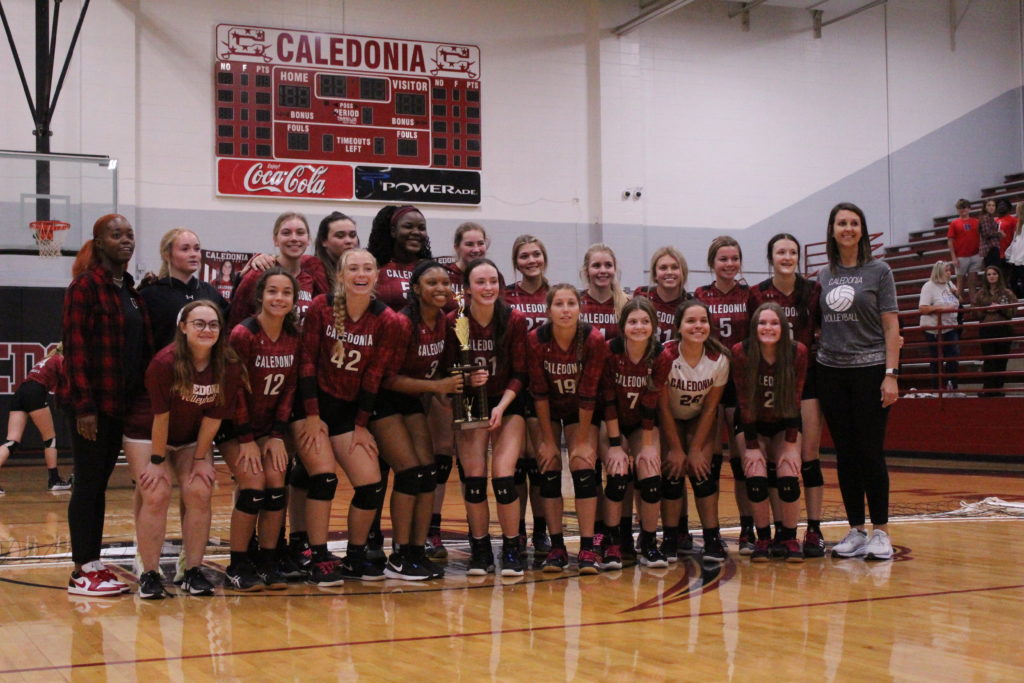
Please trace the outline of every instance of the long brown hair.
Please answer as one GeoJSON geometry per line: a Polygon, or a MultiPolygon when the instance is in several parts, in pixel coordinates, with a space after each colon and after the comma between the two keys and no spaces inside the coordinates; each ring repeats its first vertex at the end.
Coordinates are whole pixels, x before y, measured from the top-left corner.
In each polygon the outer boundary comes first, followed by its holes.
{"type": "Polygon", "coordinates": [[[657,314],[652,302],[647,297],[636,297],[627,301],[619,314],[618,323],[619,328],[622,333],[623,346],[624,350],[626,343],[625,332],[626,322],[631,312],[639,310],[648,315],[651,325],[651,332],[642,359],[648,367],[648,374],[646,388],[650,389],[653,385],[653,364],[659,352],[660,345],[658,341],[658,325],[657,314]]]}
{"type": "MultiPolygon", "coordinates": [[[[1011,301],[1015,300],[1015,295],[1006,285],[1002,269],[994,265],[985,267],[982,285],[976,292],[972,305],[980,307],[984,307],[997,304],[999,299],[1008,294],[1014,297],[1011,301]],[[988,283],[987,274],[989,270],[994,270],[998,276],[997,282],[993,284],[988,283]]],[[[999,313],[1005,313],[1001,309],[999,313]]]]}
{"type": "Polygon", "coordinates": [[[257,305],[257,313],[262,310],[264,291],[271,276],[284,276],[289,280],[292,287],[293,307],[285,316],[283,322],[283,328],[288,334],[297,336],[299,332],[297,314],[295,308],[297,304],[300,289],[296,279],[293,275],[279,266],[275,266],[262,273],[256,285],[255,294],[257,305]]]}
{"type": "MultiPolygon", "coordinates": [[[[582,374],[583,366],[583,352],[585,348],[586,340],[586,336],[584,333],[584,324],[578,316],[576,327],[572,344],[575,348],[576,370],[576,378],[577,382],[582,374]]],[[[550,287],[546,296],[546,307],[549,314],[556,293],[560,291],[567,291],[572,293],[576,300],[578,307],[582,310],[581,294],[576,287],[568,283],[559,283],[550,287]]]]}
{"type": "MultiPolygon", "coordinates": [[[[546,272],[549,261],[547,252],[543,242],[538,238],[529,234],[523,234],[515,238],[512,247],[512,263],[514,271],[518,271],[517,260],[519,252],[523,246],[530,244],[536,244],[540,250],[544,258],[544,271],[546,272]]],[[[542,287],[547,288],[550,286],[546,276],[541,275],[542,287]]]]}
{"type": "Polygon", "coordinates": [[[795,361],[796,347],[792,339],[790,325],[782,308],[776,302],[766,302],[758,307],[751,316],[749,337],[743,343],[746,351],[747,361],[744,390],[748,405],[756,406],[758,385],[757,381],[762,354],[761,344],[757,337],[757,326],[762,313],[766,311],[773,311],[779,319],[781,328],[780,338],[776,345],[776,361],[772,367],[773,387],[776,413],[783,418],[799,416],[799,399],[796,395],[795,361]]]}
{"type": "Polygon", "coordinates": [[[333,297],[333,305],[334,325],[337,336],[333,351],[340,356],[344,349],[343,339],[346,320],[348,315],[345,288],[342,280],[345,268],[350,258],[357,254],[364,254],[370,256],[376,271],[377,265],[376,260],[368,250],[363,248],[354,248],[346,251],[340,257],[336,276],[333,297]]]}
{"type": "MultiPolygon", "coordinates": [[[[673,338],[681,342],[680,327],[687,310],[693,307],[700,307],[705,311],[710,327],[713,317],[707,304],[696,298],[683,301],[676,309],[674,316],[673,329],[673,338]]],[[[726,356],[726,358],[731,358],[731,353],[721,341],[716,338],[709,332],[707,339],[703,342],[704,354],[709,356],[717,354],[726,356]]]]}
{"type": "Polygon", "coordinates": [[[864,213],[857,205],[847,202],[841,202],[833,207],[828,218],[827,229],[826,252],[830,270],[834,275],[841,262],[838,245],[834,235],[834,224],[836,216],[840,211],[846,210],[854,213],[859,217],[861,225],[861,235],[858,245],[857,266],[861,266],[873,259],[871,251],[870,237],[864,213]]]}
{"type": "MultiPolygon", "coordinates": [[[[347,215],[338,211],[334,211],[322,219],[319,224],[314,245],[314,252],[316,256],[321,262],[329,278],[335,274],[338,266],[337,262],[326,249],[324,243],[328,237],[330,230],[330,226],[333,222],[340,221],[349,221],[353,224],[353,228],[356,228],[356,223],[354,219],[347,215]]],[[[360,242],[357,234],[357,248],[360,242]]]]}
{"type": "MultiPolygon", "coordinates": [[[[225,329],[224,319],[218,306],[209,300],[201,299],[186,304],[180,311],[173,341],[174,351],[172,392],[176,393],[183,398],[189,397],[193,391],[195,372],[191,350],[186,336],[182,329],[182,325],[188,322],[190,312],[199,307],[209,307],[215,314],[220,327],[218,338],[211,350],[210,363],[213,370],[213,383],[220,384],[223,380],[227,366],[239,362],[238,356],[229,344],[229,331],[225,329]]],[[[226,398],[221,390],[216,399],[216,405],[223,405],[226,398]]],[[[248,388],[247,374],[243,365],[241,369],[243,384],[248,388]]]]}
{"type": "MultiPolygon", "coordinates": [[[[508,327],[511,314],[511,307],[505,303],[503,294],[504,282],[500,271],[493,261],[487,258],[478,258],[468,264],[464,276],[464,291],[469,291],[472,271],[481,266],[488,265],[494,268],[498,275],[499,283],[499,295],[494,304],[492,323],[493,327],[494,350],[496,354],[500,353],[508,327]]],[[[472,303],[472,297],[466,297],[465,313],[469,315],[472,303]]]]}
{"type": "Polygon", "coordinates": [[[82,245],[72,265],[71,274],[74,279],[99,263],[99,257],[96,251],[95,241],[100,238],[111,223],[118,220],[124,221],[130,227],[130,222],[121,214],[106,214],[97,219],[94,224],[92,232],[93,238],[82,245]]]}

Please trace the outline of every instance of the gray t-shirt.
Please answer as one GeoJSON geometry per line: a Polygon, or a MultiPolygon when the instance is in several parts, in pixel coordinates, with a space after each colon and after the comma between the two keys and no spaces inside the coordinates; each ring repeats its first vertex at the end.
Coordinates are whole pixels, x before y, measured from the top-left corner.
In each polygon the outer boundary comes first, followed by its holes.
{"type": "Polygon", "coordinates": [[[820,343],[816,359],[824,365],[832,367],[863,367],[885,363],[886,353],[884,334],[880,314],[898,311],[894,279],[889,265],[879,260],[871,260],[862,266],[850,267],[837,266],[834,271],[827,265],[819,272],[818,279],[821,286],[820,305],[822,319],[820,343]]]}

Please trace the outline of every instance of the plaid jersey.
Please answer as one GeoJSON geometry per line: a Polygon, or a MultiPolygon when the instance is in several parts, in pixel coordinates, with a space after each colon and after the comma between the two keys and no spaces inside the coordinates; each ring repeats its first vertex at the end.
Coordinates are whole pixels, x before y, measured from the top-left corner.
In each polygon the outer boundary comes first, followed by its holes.
{"type": "Polygon", "coordinates": [[[670,367],[670,362],[664,354],[660,342],[656,345],[653,360],[641,359],[637,364],[631,361],[626,350],[624,339],[620,337],[609,342],[604,371],[603,386],[605,405],[605,420],[617,419],[622,427],[639,424],[644,429],[654,428],[657,411],[658,398],[665,385],[670,367]]]}
{"type": "Polygon", "coordinates": [[[581,313],[580,320],[598,329],[606,340],[614,339],[620,335],[617,317],[614,308],[614,297],[610,297],[606,302],[598,302],[586,291],[581,294],[581,313]]]}
{"type": "Polygon", "coordinates": [[[984,213],[979,220],[979,254],[985,256],[992,248],[1000,248],[1003,236],[999,224],[993,216],[984,213]]]}
{"type": "Polygon", "coordinates": [[[811,281],[798,276],[797,285],[791,294],[787,295],[776,288],[770,278],[750,288],[747,307],[748,319],[753,319],[753,314],[760,305],[767,302],[774,302],[782,308],[791,327],[792,338],[804,344],[809,350],[814,348],[815,332],[820,326],[820,301],[821,287],[817,280],[811,281]]]}
{"type": "Polygon", "coordinates": [[[212,362],[202,372],[194,372],[192,389],[186,397],[171,389],[174,382],[174,344],[167,346],[155,355],[146,371],[145,383],[154,415],[170,413],[167,442],[171,446],[180,446],[196,441],[203,417],[220,420],[232,417],[237,397],[242,386],[240,363],[230,363],[225,369],[225,376],[219,380],[215,378],[212,362]],[[223,391],[224,401],[219,406],[217,400],[223,391]]]}
{"type": "Polygon", "coordinates": [[[63,371],[63,356],[59,353],[49,357],[45,357],[34,365],[24,379],[15,386],[13,390],[15,392],[26,382],[31,381],[39,384],[45,387],[48,393],[57,393],[63,371]]]}
{"type": "Polygon", "coordinates": [[[433,328],[427,326],[422,319],[414,324],[409,309],[404,309],[398,314],[394,337],[386,342],[395,349],[395,361],[390,369],[394,374],[417,379],[435,379],[443,376],[447,368],[446,345],[449,321],[446,315],[439,314],[433,328]],[[401,367],[394,367],[401,360],[401,367]]]}
{"type": "Polygon", "coordinates": [[[576,334],[583,339],[582,345],[578,346],[575,338],[568,349],[562,349],[554,338],[551,323],[546,323],[528,334],[527,342],[530,391],[535,399],[549,401],[552,421],[566,419],[581,410],[594,410],[607,351],[607,347],[599,331],[587,324],[580,324],[576,334]]]}
{"type": "Polygon", "coordinates": [[[547,307],[546,300],[549,288],[545,286],[540,287],[536,292],[530,293],[523,289],[520,283],[516,282],[508,286],[504,293],[505,302],[519,312],[526,318],[528,332],[537,329],[548,321],[547,307]]]}
{"type": "MultiPolygon", "coordinates": [[[[494,318],[486,327],[479,325],[467,309],[466,313],[470,323],[470,338],[468,356],[468,363],[487,368],[489,375],[486,387],[489,396],[499,396],[506,390],[510,390],[518,394],[524,387],[527,378],[526,357],[526,319],[516,311],[510,309],[506,328],[500,348],[496,348],[494,318]]],[[[447,316],[449,322],[447,344],[449,356],[455,363],[462,364],[461,345],[455,333],[455,324],[457,312],[452,311],[447,316]]],[[[499,301],[495,306],[505,305],[499,301]]]]}
{"type": "Polygon", "coordinates": [[[308,415],[319,415],[318,390],[342,400],[357,402],[356,424],[363,427],[368,423],[381,381],[392,360],[393,352],[388,342],[396,337],[397,315],[379,300],[373,300],[358,321],[346,320],[343,338],[344,346],[341,354],[337,354],[334,347],[339,335],[334,326],[333,295],[321,296],[315,298],[303,326],[300,356],[299,391],[308,415]]]}
{"type": "Polygon", "coordinates": [[[722,342],[727,348],[747,338],[749,331],[749,319],[747,311],[747,304],[749,296],[749,286],[738,282],[729,292],[723,293],[714,283],[698,288],[694,293],[694,297],[707,305],[711,316],[712,334],[722,342]]]}
{"type": "Polygon", "coordinates": [[[241,392],[233,419],[236,437],[243,443],[268,435],[281,438],[285,435],[297,386],[298,368],[299,337],[282,329],[276,342],[265,333],[256,317],[249,317],[231,331],[230,343],[247,371],[250,390],[241,392]]]}
{"type": "Polygon", "coordinates": [[[418,263],[418,261],[403,263],[392,260],[379,268],[375,290],[377,300],[381,301],[393,310],[397,312],[408,304],[407,295],[410,286],[409,282],[413,271],[418,263]]]}
{"type": "Polygon", "coordinates": [[[667,387],[669,403],[673,416],[676,420],[689,420],[700,415],[705,398],[713,387],[723,387],[729,382],[730,364],[725,354],[710,353],[704,352],[696,366],[692,366],[681,356],[677,342],[673,341],[665,345],[663,353],[670,364],[667,387]]]}
{"type": "Polygon", "coordinates": [[[634,297],[641,296],[648,298],[654,306],[657,315],[659,339],[663,345],[675,337],[674,320],[676,310],[681,303],[694,297],[683,290],[680,296],[670,301],[665,301],[658,295],[656,286],[641,286],[633,290],[634,297]]]}
{"type": "MultiPolygon", "coordinates": [[[[322,263],[314,256],[306,255],[302,257],[300,271],[296,277],[299,287],[296,300],[295,310],[300,328],[313,299],[317,296],[330,293],[332,289],[327,279],[322,263]]],[[[239,284],[231,301],[230,310],[228,317],[228,327],[232,330],[245,319],[258,313],[259,309],[255,300],[256,286],[263,272],[253,270],[246,274],[239,284]]]]}
{"type": "MultiPolygon", "coordinates": [[[[68,383],[64,389],[62,399],[71,405],[75,416],[90,415],[101,413],[121,418],[127,413],[132,397],[126,396],[127,378],[123,376],[125,325],[119,288],[114,284],[112,274],[98,263],[72,281],[65,293],[62,323],[66,378],[68,383]]],[[[146,338],[141,357],[144,364],[152,354],[152,336],[151,327],[144,303],[134,288],[134,279],[125,272],[123,285],[142,315],[146,338]]]]}
{"type": "MultiPolygon", "coordinates": [[[[759,422],[773,422],[783,419],[779,413],[780,406],[776,405],[774,389],[774,364],[769,365],[762,356],[757,375],[757,389],[754,399],[754,404],[750,404],[748,396],[746,371],[748,359],[744,343],[737,343],[732,348],[731,372],[736,387],[743,424],[752,424],[759,422]]],[[[794,395],[797,402],[795,415],[799,415],[799,403],[803,390],[808,361],[807,347],[800,342],[796,342],[794,362],[795,388],[794,395]]]]}

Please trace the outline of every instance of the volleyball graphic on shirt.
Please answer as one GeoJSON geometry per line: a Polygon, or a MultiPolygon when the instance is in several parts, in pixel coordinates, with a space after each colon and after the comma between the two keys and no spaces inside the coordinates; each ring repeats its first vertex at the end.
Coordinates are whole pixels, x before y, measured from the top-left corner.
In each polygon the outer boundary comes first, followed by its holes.
{"type": "Polygon", "coordinates": [[[843,284],[838,286],[826,294],[826,303],[831,310],[837,312],[843,312],[849,310],[853,303],[855,296],[855,289],[850,285],[843,284]]]}

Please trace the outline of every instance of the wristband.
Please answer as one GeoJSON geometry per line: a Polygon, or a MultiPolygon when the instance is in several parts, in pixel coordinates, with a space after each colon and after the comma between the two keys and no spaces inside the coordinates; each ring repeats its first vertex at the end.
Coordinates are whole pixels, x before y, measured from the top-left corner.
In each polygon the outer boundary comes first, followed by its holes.
{"type": "Polygon", "coordinates": [[[609,447],[621,447],[621,436],[614,437],[608,437],[609,447]]]}
{"type": "Polygon", "coordinates": [[[194,462],[205,461],[206,461],[205,455],[204,457],[194,458],[193,459],[194,462]]]}
{"type": "Polygon", "coordinates": [[[150,457],[150,463],[156,465],[160,465],[166,460],[165,456],[158,455],[153,453],[150,457]]]}

